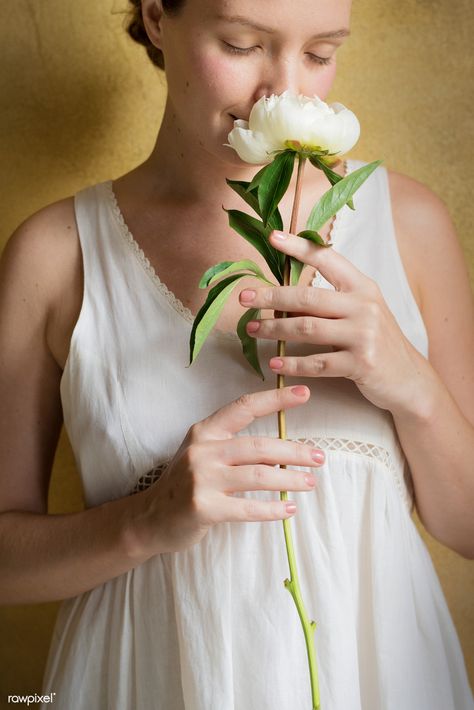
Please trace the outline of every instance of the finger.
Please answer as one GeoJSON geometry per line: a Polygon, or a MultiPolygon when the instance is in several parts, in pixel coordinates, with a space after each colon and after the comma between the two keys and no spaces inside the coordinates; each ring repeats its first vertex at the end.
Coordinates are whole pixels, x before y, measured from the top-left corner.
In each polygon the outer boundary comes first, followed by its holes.
{"type": "Polygon", "coordinates": [[[272,245],[284,253],[295,257],[300,261],[317,269],[338,291],[349,292],[361,287],[367,277],[361,272],[347,259],[333,249],[319,246],[304,238],[287,233],[273,231],[270,235],[269,239],[272,245]],[[278,234],[286,234],[286,239],[277,239],[278,234]]]}
{"type": "Polygon", "coordinates": [[[227,494],[239,491],[271,490],[276,491],[306,491],[314,489],[317,479],[311,472],[288,469],[282,469],[261,464],[250,466],[231,466],[224,469],[221,479],[221,490],[227,494]]]}
{"type": "Polygon", "coordinates": [[[320,353],[303,357],[296,357],[290,356],[271,358],[269,365],[273,372],[290,376],[319,377],[344,377],[350,379],[354,379],[355,367],[355,358],[347,349],[329,353],[320,353]],[[276,366],[281,362],[282,366],[276,366]]]}
{"type": "Polygon", "coordinates": [[[209,440],[217,438],[227,439],[233,434],[245,428],[258,418],[277,412],[283,409],[288,409],[304,403],[309,399],[310,393],[309,388],[305,386],[295,387],[294,385],[286,387],[244,394],[236,400],[225,405],[205,419],[198,423],[193,427],[203,440],[209,440]]]}
{"type": "Polygon", "coordinates": [[[210,446],[209,457],[204,450],[202,456],[202,460],[218,460],[226,465],[263,464],[273,464],[312,467],[319,465],[324,461],[324,453],[313,446],[290,440],[285,440],[269,437],[236,437],[229,440],[216,442],[204,442],[203,447],[210,446]]]}
{"type": "Polygon", "coordinates": [[[295,514],[296,510],[288,511],[286,506],[296,503],[292,500],[282,501],[278,500],[268,501],[264,501],[253,498],[234,498],[230,496],[224,496],[224,500],[219,500],[219,519],[217,522],[223,521],[230,522],[260,522],[286,519],[295,514]]]}
{"type": "Polygon", "coordinates": [[[308,286],[277,286],[275,287],[262,287],[254,289],[244,289],[240,294],[240,302],[244,306],[261,309],[268,309],[291,313],[295,315],[301,312],[327,318],[340,318],[349,315],[354,309],[354,299],[349,294],[308,286]]]}
{"type": "Polygon", "coordinates": [[[332,345],[342,347],[349,344],[350,339],[348,321],[344,319],[324,319],[309,315],[295,317],[270,319],[262,319],[258,321],[251,321],[247,326],[248,335],[264,339],[285,340],[296,342],[332,345]],[[252,324],[259,323],[258,329],[254,330],[252,324]]]}

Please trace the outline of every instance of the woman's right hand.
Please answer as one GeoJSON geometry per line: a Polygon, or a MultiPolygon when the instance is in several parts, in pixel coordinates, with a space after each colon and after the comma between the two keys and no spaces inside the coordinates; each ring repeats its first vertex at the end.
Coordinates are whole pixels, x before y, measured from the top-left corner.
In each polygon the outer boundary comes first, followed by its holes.
{"type": "Polygon", "coordinates": [[[294,386],[246,394],[222,407],[208,417],[190,427],[182,444],[158,481],[141,494],[147,513],[140,516],[140,530],[137,537],[151,556],[163,552],[176,552],[193,546],[203,538],[211,526],[224,522],[258,522],[280,520],[291,517],[295,511],[287,508],[291,501],[267,501],[231,495],[236,492],[261,490],[278,491],[311,491],[317,483],[315,477],[309,472],[274,468],[279,464],[313,467],[321,466],[324,461],[324,452],[309,445],[268,437],[235,437],[234,434],[248,426],[257,418],[306,403],[310,393],[307,386],[294,386]]]}

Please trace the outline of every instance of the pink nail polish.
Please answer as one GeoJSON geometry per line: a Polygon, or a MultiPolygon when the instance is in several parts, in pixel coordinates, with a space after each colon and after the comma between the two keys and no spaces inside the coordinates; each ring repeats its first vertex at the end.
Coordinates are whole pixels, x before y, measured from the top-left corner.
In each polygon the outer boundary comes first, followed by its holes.
{"type": "Polygon", "coordinates": [[[240,296],[241,300],[247,302],[251,302],[255,299],[256,293],[256,291],[251,289],[246,289],[241,292],[240,296]]]}
{"type": "Polygon", "coordinates": [[[316,449],[314,450],[313,450],[311,455],[313,460],[318,463],[323,463],[325,459],[325,455],[323,451],[316,449]]]}
{"type": "Polygon", "coordinates": [[[250,321],[247,325],[247,331],[251,333],[253,333],[257,332],[260,326],[260,323],[257,321],[250,321]]]}
{"type": "Polygon", "coordinates": [[[273,369],[279,369],[283,367],[283,360],[280,358],[272,358],[269,363],[270,368],[273,369]]]}

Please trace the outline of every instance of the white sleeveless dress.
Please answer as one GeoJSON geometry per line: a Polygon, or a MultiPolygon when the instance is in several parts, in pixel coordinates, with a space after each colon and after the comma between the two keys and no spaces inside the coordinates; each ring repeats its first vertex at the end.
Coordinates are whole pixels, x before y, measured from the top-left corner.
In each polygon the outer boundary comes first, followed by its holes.
{"type": "MultiPolygon", "coordinates": [[[[302,594],[309,617],[317,621],[316,638],[322,710],[474,710],[474,704],[458,639],[432,562],[411,518],[412,500],[409,476],[390,413],[369,403],[350,380],[298,378],[287,381],[307,384],[313,393],[307,404],[287,412],[288,439],[314,443],[326,451],[326,464],[314,470],[319,480],[315,491],[290,494],[299,506],[292,524],[302,594]]],[[[54,692],[57,710],[311,710],[311,697],[305,643],[294,602],[282,583],[289,573],[281,521],[258,523],[227,523],[214,526],[200,543],[183,552],[158,555],[134,569],[90,591],[63,602],[56,622],[42,692],[54,692]]],[[[259,341],[259,353],[266,381],[259,379],[244,359],[236,333],[213,332],[193,365],[187,368],[192,315],[158,278],[125,225],[109,180],[80,191],[74,201],[84,263],[84,298],[61,383],[64,419],[83,482],[87,507],[124,496],[141,487],[148,471],[171,460],[190,426],[243,393],[276,387],[276,376],[269,370],[268,359],[276,353],[276,341],[259,341]]],[[[402,266],[394,232],[386,170],[379,167],[355,196],[355,212],[343,207],[334,224],[333,247],[378,283],[405,336],[426,356],[428,338],[402,266]]],[[[264,417],[238,434],[278,437],[277,416],[264,417]]],[[[249,498],[279,499],[278,491],[242,493],[249,498]]],[[[289,342],[286,352],[307,354],[315,349],[289,342]]],[[[362,165],[359,161],[347,161],[348,172],[362,165]]],[[[322,279],[318,286],[333,288],[322,279]]]]}

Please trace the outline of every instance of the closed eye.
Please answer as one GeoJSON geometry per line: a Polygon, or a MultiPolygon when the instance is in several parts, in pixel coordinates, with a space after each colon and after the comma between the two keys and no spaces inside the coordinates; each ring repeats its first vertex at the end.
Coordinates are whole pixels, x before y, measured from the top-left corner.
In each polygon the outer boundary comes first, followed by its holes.
{"type": "MultiPolygon", "coordinates": [[[[252,46],[248,48],[237,47],[228,43],[228,42],[223,41],[223,44],[228,52],[232,54],[244,55],[248,55],[257,50],[260,46],[252,46]]],[[[319,65],[328,65],[331,61],[331,57],[322,57],[311,53],[307,53],[308,58],[309,57],[310,61],[319,65]]]]}
{"type": "Polygon", "coordinates": [[[309,53],[308,52],[308,56],[312,62],[316,63],[320,65],[327,65],[331,63],[331,57],[323,57],[309,53]]]}
{"type": "Polygon", "coordinates": [[[223,41],[223,43],[226,48],[230,53],[237,54],[249,54],[259,48],[257,47],[259,46],[253,46],[249,48],[240,48],[223,41]]]}

